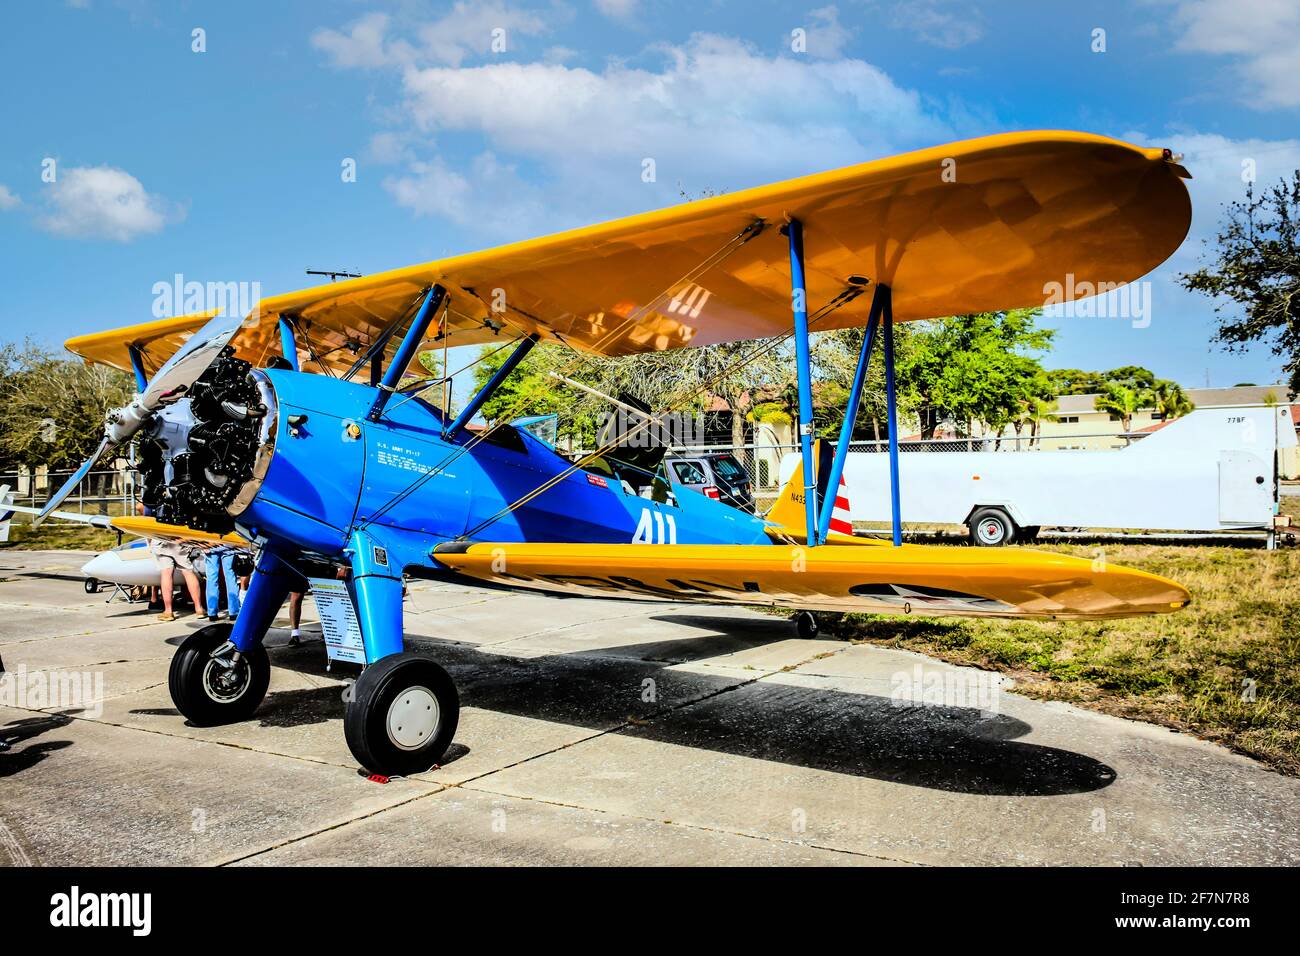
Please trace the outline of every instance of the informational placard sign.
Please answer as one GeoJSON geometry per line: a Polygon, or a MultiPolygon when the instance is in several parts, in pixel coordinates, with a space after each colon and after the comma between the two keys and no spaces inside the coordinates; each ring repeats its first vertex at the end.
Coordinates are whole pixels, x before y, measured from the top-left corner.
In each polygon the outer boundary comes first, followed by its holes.
{"type": "Polygon", "coordinates": [[[310,578],[311,594],[318,610],[328,659],[365,665],[366,660],[362,635],[349,591],[343,581],[328,579],[310,578]]]}

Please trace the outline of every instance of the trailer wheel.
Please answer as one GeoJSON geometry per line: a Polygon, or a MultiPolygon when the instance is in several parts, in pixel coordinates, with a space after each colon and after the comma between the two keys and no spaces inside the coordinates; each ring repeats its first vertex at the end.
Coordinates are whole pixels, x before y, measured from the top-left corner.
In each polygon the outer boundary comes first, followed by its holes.
{"type": "Polygon", "coordinates": [[[799,637],[805,639],[812,639],[817,637],[820,630],[820,625],[816,616],[811,611],[799,611],[794,618],[796,630],[799,637]]]}
{"type": "Polygon", "coordinates": [[[1008,514],[1001,508],[987,507],[976,510],[971,517],[968,527],[972,545],[980,547],[995,547],[1014,542],[1016,535],[1016,526],[1008,514]]]}

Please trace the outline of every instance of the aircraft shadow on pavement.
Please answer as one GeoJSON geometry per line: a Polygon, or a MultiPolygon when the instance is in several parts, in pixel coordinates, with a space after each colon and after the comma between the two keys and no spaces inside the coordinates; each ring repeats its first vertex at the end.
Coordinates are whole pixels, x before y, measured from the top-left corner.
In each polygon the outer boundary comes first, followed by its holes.
{"type": "Polygon", "coordinates": [[[72,720],[64,715],[51,714],[18,719],[0,726],[0,742],[7,744],[8,748],[0,748],[0,779],[14,775],[28,769],[44,760],[52,753],[73,745],[71,740],[47,740],[31,743],[33,739],[53,730],[67,726],[72,720]]]}
{"type": "MultiPolygon", "coordinates": [[[[769,680],[757,681],[734,670],[710,674],[671,666],[785,639],[792,635],[788,621],[731,620],[700,616],[700,625],[723,633],[698,638],[521,657],[415,634],[408,635],[408,647],[427,653],[449,670],[460,692],[462,706],[617,733],[658,742],[950,792],[992,795],[1056,795],[1096,791],[1115,782],[1116,771],[1094,758],[1065,749],[1020,741],[1033,728],[1018,718],[968,707],[901,705],[888,697],[769,680]]],[[[264,726],[295,726],[340,719],[344,707],[339,686],[278,691],[272,691],[254,718],[264,726]]],[[[269,646],[273,665],[309,674],[325,675],[324,648],[318,639],[296,647],[269,646]]],[[[351,677],[357,669],[335,665],[331,677],[351,677]]],[[[444,759],[444,766],[464,751],[459,748],[444,759]]]]}

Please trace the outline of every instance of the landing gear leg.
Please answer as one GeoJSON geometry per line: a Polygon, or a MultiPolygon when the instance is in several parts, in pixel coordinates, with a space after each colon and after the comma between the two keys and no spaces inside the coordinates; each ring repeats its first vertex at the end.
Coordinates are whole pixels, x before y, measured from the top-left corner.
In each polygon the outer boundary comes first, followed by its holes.
{"type": "Polygon", "coordinates": [[[388,550],[360,531],[352,541],[352,575],[349,580],[369,664],[353,686],[344,721],[345,737],[353,756],[370,772],[389,776],[406,775],[426,771],[438,763],[453,740],[459,719],[459,700],[453,681],[444,669],[429,658],[403,650],[402,577],[389,566],[388,550]]]}

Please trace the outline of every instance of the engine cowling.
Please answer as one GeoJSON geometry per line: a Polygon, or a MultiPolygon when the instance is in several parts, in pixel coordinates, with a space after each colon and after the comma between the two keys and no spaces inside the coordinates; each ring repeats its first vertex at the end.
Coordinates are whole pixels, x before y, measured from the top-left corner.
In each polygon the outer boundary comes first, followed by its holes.
{"type": "Polygon", "coordinates": [[[234,529],[234,518],[253,500],[273,454],[277,410],[275,396],[265,374],[226,348],[182,398],[159,410],[139,435],[137,450],[144,487],[142,499],[161,522],[222,534],[234,529]]]}

